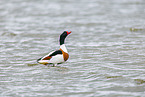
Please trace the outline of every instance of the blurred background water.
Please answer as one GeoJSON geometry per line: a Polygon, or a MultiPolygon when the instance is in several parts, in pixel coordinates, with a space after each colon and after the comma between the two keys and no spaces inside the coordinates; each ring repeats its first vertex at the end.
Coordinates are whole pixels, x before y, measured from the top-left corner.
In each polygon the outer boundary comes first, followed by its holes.
{"type": "Polygon", "coordinates": [[[145,0],[0,0],[0,97],[145,97],[145,0]],[[66,39],[66,43],[70,56],[69,60],[67,62],[55,67],[49,67],[41,65],[30,66],[30,64],[35,64],[37,59],[55,49],[59,49],[59,35],[66,29],[72,30],[72,34],[66,39]]]}

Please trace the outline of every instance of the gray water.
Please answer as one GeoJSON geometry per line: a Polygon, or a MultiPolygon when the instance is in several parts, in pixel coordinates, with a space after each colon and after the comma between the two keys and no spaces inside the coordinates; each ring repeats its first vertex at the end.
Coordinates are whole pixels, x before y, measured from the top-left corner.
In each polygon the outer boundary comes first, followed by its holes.
{"type": "Polygon", "coordinates": [[[0,0],[0,97],[145,97],[145,0],[0,0]],[[65,43],[68,49],[70,56],[69,60],[67,62],[55,67],[50,67],[39,64],[36,63],[36,60],[53,50],[59,49],[59,35],[66,29],[73,31],[67,38],[65,43]]]}

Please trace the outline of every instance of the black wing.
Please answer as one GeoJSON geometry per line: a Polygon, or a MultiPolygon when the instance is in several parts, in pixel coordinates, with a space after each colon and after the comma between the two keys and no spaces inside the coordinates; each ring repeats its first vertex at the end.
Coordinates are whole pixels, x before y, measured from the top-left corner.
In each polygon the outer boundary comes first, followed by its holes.
{"type": "Polygon", "coordinates": [[[48,56],[44,58],[42,57],[37,60],[37,62],[43,58],[44,60],[48,59],[47,60],[51,58],[53,56],[54,56],[58,54],[62,54],[62,51],[60,50],[56,50],[58,51],[55,51],[51,54],[48,56]]]}
{"type": "Polygon", "coordinates": [[[58,54],[62,54],[62,51],[60,50],[58,50],[49,55],[50,57],[54,56],[58,54]]]}

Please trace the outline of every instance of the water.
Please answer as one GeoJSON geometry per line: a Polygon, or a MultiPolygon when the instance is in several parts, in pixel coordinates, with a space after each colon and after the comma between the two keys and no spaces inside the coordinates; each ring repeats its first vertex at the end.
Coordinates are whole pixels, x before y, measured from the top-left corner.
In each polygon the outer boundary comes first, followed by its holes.
{"type": "Polygon", "coordinates": [[[90,0],[92,1],[84,0],[8,0],[1,0],[0,3],[0,71],[0,97],[144,97],[145,95],[145,18],[144,20],[145,12],[145,0],[90,0]],[[65,29],[72,30],[72,32],[66,40],[66,43],[70,56],[68,61],[56,67],[49,67],[41,65],[35,65],[37,59],[51,51],[59,48],[58,42],[59,36],[65,29]]]}

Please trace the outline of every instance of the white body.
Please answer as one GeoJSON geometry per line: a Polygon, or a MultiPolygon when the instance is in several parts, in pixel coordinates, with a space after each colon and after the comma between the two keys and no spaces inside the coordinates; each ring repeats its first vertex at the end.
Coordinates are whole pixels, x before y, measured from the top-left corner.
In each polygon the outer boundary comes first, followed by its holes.
{"type": "MultiPolygon", "coordinates": [[[[51,63],[56,64],[65,62],[64,57],[63,59],[63,54],[58,54],[54,56],[51,56],[53,57],[49,60],[43,60],[43,58],[44,58],[50,55],[54,52],[56,51],[53,51],[51,52],[47,55],[43,57],[42,60],[38,61],[40,64],[47,64],[51,63]]],[[[66,44],[64,44],[60,46],[60,50],[61,48],[64,52],[68,53],[66,48],[65,45],[66,44]]]]}
{"type": "Polygon", "coordinates": [[[60,50],[61,48],[64,52],[68,53],[67,49],[66,48],[65,44],[64,44],[60,46],[60,50]]]}

